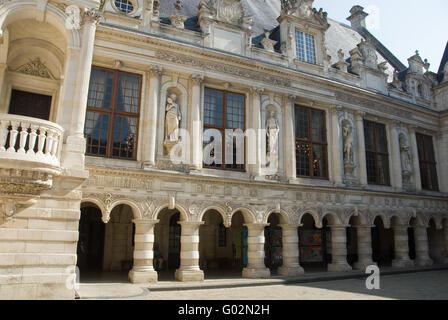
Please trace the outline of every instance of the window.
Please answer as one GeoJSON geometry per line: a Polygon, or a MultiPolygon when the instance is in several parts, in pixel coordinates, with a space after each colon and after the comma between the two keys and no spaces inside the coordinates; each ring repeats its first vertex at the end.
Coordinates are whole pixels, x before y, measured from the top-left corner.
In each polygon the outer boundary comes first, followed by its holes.
{"type": "Polygon", "coordinates": [[[427,135],[417,133],[416,135],[419,158],[420,173],[421,175],[422,189],[433,191],[439,191],[438,180],[436,165],[435,156],[432,137],[427,135]]]}
{"type": "Polygon", "coordinates": [[[296,170],[297,176],[320,178],[328,179],[327,160],[327,141],[326,136],[325,113],[322,111],[310,108],[296,106],[295,111],[296,141],[296,170]]]}
{"type": "Polygon", "coordinates": [[[126,14],[128,14],[134,11],[134,6],[131,0],[115,0],[114,3],[116,8],[122,12],[126,14]]]}
{"type": "Polygon", "coordinates": [[[368,183],[378,185],[390,185],[389,168],[389,160],[387,138],[385,125],[365,120],[364,123],[365,145],[366,153],[366,160],[368,183]]]}
{"type": "Polygon", "coordinates": [[[87,147],[86,154],[95,156],[99,156],[128,159],[136,159],[136,151],[141,88],[141,76],[127,73],[93,67],[90,82],[85,128],[85,134],[87,141],[87,147]]]}
{"type": "Polygon", "coordinates": [[[314,36],[309,34],[304,33],[296,30],[295,38],[296,40],[296,46],[297,58],[301,61],[313,64],[316,64],[315,47],[314,36]]]}
{"type": "MultiPolygon", "coordinates": [[[[245,95],[207,88],[206,87],[204,99],[204,130],[213,129],[217,130],[221,133],[222,141],[222,150],[214,150],[211,156],[214,156],[217,161],[208,165],[204,163],[204,167],[215,168],[220,168],[241,171],[245,171],[244,158],[240,162],[237,156],[239,155],[244,157],[244,138],[243,139],[243,147],[241,151],[237,146],[239,138],[233,136],[233,154],[232,161],[228,160],[226,164],[226,149],[229,150],[225,145],[225,133],[226,129],[230,129],[234,130],[241,129],[244,133],[245,127],[245,95]]],[[[204,146],[212,142],[214,137],[207,138],[204,134],[204,146]]]]}

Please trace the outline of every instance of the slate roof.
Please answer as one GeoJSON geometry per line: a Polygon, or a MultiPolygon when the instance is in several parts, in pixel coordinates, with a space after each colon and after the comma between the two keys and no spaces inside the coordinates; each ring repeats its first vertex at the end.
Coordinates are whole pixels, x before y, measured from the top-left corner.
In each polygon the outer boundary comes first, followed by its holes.
{"type": "MultiPolygon", "coordinates": [[[[386,61],[388,62],[388,68],[389,80],[392,80],[393,70],[404,71],[407,67],[403,64],[377,39],[366,29],[360,30],[356,30],[346,24],[338,22],[329,18],[328,21],[331,27],[327,30],[326,37],[326,45],[328,54],[331,56],[331,64],[338,62],[338,50],[342,49],[347,59],[350,57],[349,52],[353,49],[364,39],[370,38],[373,42],[377,50],[379,63],[386,61]]],[[[260,41],[264,38],[264,28],[272,31],[270,38],[279,41],[275,48],[278,51],[280,47],[280,36],[277,19],[280,14],[280,0],[242,0],[246,16],[252,16],[254,20],[254,24],[253,28],[254,34],[252,41],[254,46],[261,47],[260,41]]],[[[198,7],[200,0],[182,0],[183,6],[181,14],[189,18],[184,26],[189,30],[200,31],[197,22],[198,7]]],[[[170,23],[168,17],[175,12],[173,5],[176,0],[162,0],[160,3],[160,18],[163,23],[170,23]]],[[[446,52],[446,61],[448,61],[448,52],[446,52]]]]}
{"type": "Polygon", "coordinates": [[[446,63],[447,65],[448,59],[448,41],[442,58],[441,63],[439,67],[438,74],[438,79],[439,83],[443,81],[444,79],[444,71],[443,73],[446,63]]]}

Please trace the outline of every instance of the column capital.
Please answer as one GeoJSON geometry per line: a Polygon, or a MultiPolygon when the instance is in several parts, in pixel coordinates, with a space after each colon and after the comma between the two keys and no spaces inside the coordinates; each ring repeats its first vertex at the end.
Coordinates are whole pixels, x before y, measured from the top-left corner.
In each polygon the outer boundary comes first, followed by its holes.
{"type": "Polygon", "coordinates": [[[195,84],[199,85],[203,83],[204,79],[204,75],[200,74],[194,74],[190,77],[194,84],[195,84]]]}
{"type": "Polygon", "coordinates": [[[132,222],[137,225],[154,225],[158,223],[159,223],[160,220],[155,220],[139,219],[133,219],[132,222]]]}
{"type": "Polygon", "coordinates": [[[244,224],[244,226],[245,226],[249,229],[256,229],[261,228],[259,229],[264,228],[270,226],[270,224],[268,223],[247,223],[249,224],[244,224]]]}
{"type": "Polygon", "coordinates": [[[376,226],[372,225],[351,225],[351,227],[358,228],[372,228],[376,226]]]}
{"type": "Polygon", "coordinates": [[[99,22],[103,16],[103,13],[100,11],[94,8],[90,8],[92,9],[86,9],[82,14],[82,25],[84,26],[89,25],[96,26],[99,22]]]}
{"type": "Polygon", "coordinates": [[[355,114],[355,120],[358,121],[363,121],[367,114],[365,111],[356,111],[355,114]]]}
{"type": "Polygon", "coordinates": [[[346,224],[340,224],[336,225],[328,225],[326,226],[332,229],[344,229],[350,227],[350,225],[346,224]]]}
{"type": "Polygon", "coordinates": [[[205,221],[178,221],[177,223],[182,226],[183,226],[190,227],[188,226],[193,227],[198,226],[198,227],[205,224],[205,221]]]}
{"type": "Polygon", "coordinates": [[[255,87],[251,87],[250,90],[251,94],[256,95],[256,94],[261,95],[263,93],[265,89],[264,88],[253,86],[255,87]]]}
{"type": "Polygon", "coordinates": [[[148,72],[152,75],[161,76],[163,72],[163,68],[161,66],[157,65],[152,65],[148,68],[148,72]]]}
{"type": "Polygon", "coordinates": [[[295,229],[296,229],[303,226],[303,224],[279,224],[278,226],[282,228],[282,230],[295,229]]]}

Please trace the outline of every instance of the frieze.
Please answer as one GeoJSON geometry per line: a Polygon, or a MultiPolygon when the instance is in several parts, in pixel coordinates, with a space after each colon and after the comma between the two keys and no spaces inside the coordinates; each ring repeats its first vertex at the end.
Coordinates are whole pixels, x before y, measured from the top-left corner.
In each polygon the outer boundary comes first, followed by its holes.
{"type": "Polygon", "coordinates": [[[283,79],[270,76],[257,72],[246,70],[239,67],[234,67],[226,65],[210,62],[206,62],[202,60],[192,58],[188,56],[170,53],[168,52],[159,51],[156,53],[156,57],[164,61],[166,61],[187,66],[200,68],[204,70],[223,73],[245,78],[252,80],[256,80],[264,82],[272,85],[286,87],[290,87],[290,81],[283,79]]]}
{"type": "Polygon", "coordinates": [[[94,175],[93,175],[91,176],[84,185],[84,187],[94,186],[95,187],[102,187],[124,189],[137,190],[141,190],[148,191],[152,190],[152,181],[148,178],[138,178],[119,176],[94,175]]]}

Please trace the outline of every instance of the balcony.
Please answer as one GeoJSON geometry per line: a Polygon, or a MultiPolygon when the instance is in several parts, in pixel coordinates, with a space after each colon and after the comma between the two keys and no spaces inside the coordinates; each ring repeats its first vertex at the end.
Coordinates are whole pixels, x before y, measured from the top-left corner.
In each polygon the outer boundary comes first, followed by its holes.
{"type": "Polygon", "coordinates": [[[53,183],[53,177],[61,174],[60,159],[60,150],[63,137],[63,129],[57,124],[47,121],[34,118],[9,114],[0,114],[0,197],[4,198],[5,196],[18,197],[37,196],[43,191],[50,189],[53,183]]]}

